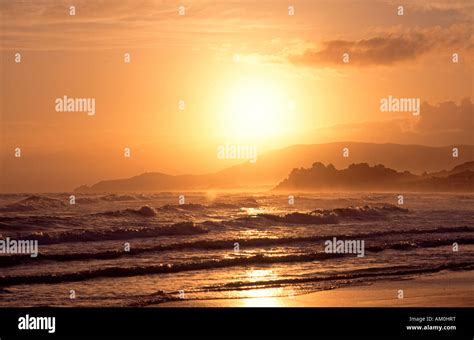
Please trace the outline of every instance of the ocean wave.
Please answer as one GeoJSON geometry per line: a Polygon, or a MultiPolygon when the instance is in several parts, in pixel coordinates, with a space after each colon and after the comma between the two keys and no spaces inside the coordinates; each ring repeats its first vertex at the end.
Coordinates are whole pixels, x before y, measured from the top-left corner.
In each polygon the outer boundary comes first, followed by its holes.
{"type": "Polygon", "coordinates": [[[66,206],[66,203],[60,199],[52,198],[45,196],[33,195],[26,198],[11,204],[9,204],[3,207],[0,207],[0,212],[21,212],[38,210],[55,209],[60,208],[66,206]]]}
{"type": "Polygon", "coordinates": [[[159,208],[159,210],[170,212],[191,211],[201,211],[207,209],[207,206],[200,204],[182,204],[174,205],[168,204],[159,208]]]}
{"type": "Polygon", "coordinates": [[[42,228],[48,228],[56,226],[66,226],[73,227],[82,225],[82,219],[75,217],[61,216],[49,215],[51,216],[41,215],[30,215],[28,216],[0,216],[0,229],[4,227],[6,229],[33,228],[41,227],[42,228]]]}
{"type": "Polygon", "coordinates": [[[149,217],[153,217],[157,215],[157,211],[152,207],[145,205],[138,209],[132,209],[128,208],[123,210],[114,211],[110,211],[94,214],[97,215],[115,217],[132,216],[149,217]]]}
{"type": "MultiPolygon", "coordinates": [[[[17,255],[0,257],[0,267],[6,267],[29,263],[33,261],[37,262],[42,260],[63,262],[68,261],[97,260],[107,260],[120,258],[126,256],[165,251],[174,251],[186,249],[197,249],[214,250],[231,249],[235,241],[247,247],[256,247],[285,245],[287,246],[293,243],[309,242],[309,240],[291,238],[286,239],[257,239],[245,241],[246,240],[200,241],[189,243],[182,243],[163,246],[159,245],[154,247],[140,248],[134,248],[126,253],[117,250],[92,253],[49,254],[40,254],[34,259],[27,255],[17,255]]],[[[446,239],[424,240],[408,241],[386,242],[380,245],[369,246],[365,247],[365,252],[380,252],[386,250],[404,250],[424,248],[430,248],[446,246],[450,246],[455,242],[461,245],[469,245],[474,244],[474,238],[457,238],[455,239],[446,239]]],[[[312,242],[321,241],[323,237],[318,237],[316,241],[313,237],[312,242]]],[[[342,237],[337,238],[342,240],[342,237]]]]}
{"type": "Polygon", "coordinates": [[[390,242],[386,242],[380,245],[376,246],[371,246],[364,248],[368,251],[373,252],[380,252],[388,249],[399,250],[403,250],[421,248],[429,248],[443,246],[452,246],[453,242],[462,245],[474,244],[474,238],[462,238],[448,239],[436,238],[438,239],[426,240],[414,240],[408,241],[390,242]]]}
{"type": "Polygon", "coordinates": [[[259,214],[254,217],[244,217],[239,219],[249,220],[253,220],[256,218],[278,223],[301,224],[336,224],[339,222],[337,218],[334,214],[325,214],[327,215],[316,213],[305,213],[296,212],[283,215],[267,214],[268,213],[259,214]]]}
{"type": "MultiPolygon", "coordinates": [[[[193,295],[201,293],[207,293],[204,299],[211,300],[230,298],[228,295],[215,295],[215,293],[222,293],[236,291],[242,292],[250,290],[276,288],[282,289],[282,294],[276,296],[288,297],[289,292],[296,295],[303,293],[307,293],[334,289],[363,283],[365,284],[388,279],[393,277],[397,279],[409,278],[414,275],[436,273],[446,270],[457,271],[470,270],[474,269],[474,264],[466,262],[451,262],[451,263],[422,268],[405,266],[398,266],[378,268],[376,270],[368,269],[362,269],[308,277],[277,279],[250,281],[236,281],[228,283],[203,286],[188,290],[186,300],[199,300],[203,297],[192,297],[193,295]],[[286,292],[285,289],[291,289],[286,292]]],[[[151,294],[136,297],[135,300],[127,304],[128,307],[143,307],[151,305],[157,305],[165,302],[174,301],[180,301],[179,291],[158,291],[151,294]]],[[[245,298],[245,295],[239,294],[240,298],[245,298]]],[[[252,299],[253,295],[248,296],[252,299]]]]}
{"type": "Polygon", "coordinates": [[[353,206],[345,208],[337,208],[329,210],[315,210],[311,213],[325,215],[332,214],[336,215],[338,218],[355,220],[378,219],[387,217],[393,214],[406,213],[408,212],[408,209],[403,208],[390,204],[385,204],[381,205],[377,205],[353,206]]]}
{"type": "Polygon", "coordinates": [[[185,235],[193,235],[206,233],[209,231],[202,226],[196,225],[192,222],[182,222],[166,226],[154,227],[134,227],[122,228],[87,230],[76,230],[64,232],[60,232],[48,233],[40,232],[22,236],[23,239],[27,239],[38,240],[39,244],[47,245],[52,244],[78,242],[89,242],[107,240],[120,240],[136,238],[150,238],[162,236],[185,235]]]}
{"type": "Polygon", "coordinates": [[[277,256],[267,256],[260,254],[247,257],[228,258],[217,260],[213,260],[194,262],[187,262],[176,264],[165,264],[146,266],[124,267],[112,267],[69,273],[64,273],[52,275],[45,275],[3,276],[0,279],[1,284],[5,286],[20,284],[58,283],[63,282],[81,281],[104,277],[125,277],[146,275],[172,273],[176,273],[186,271],[213,269],[247,265],[298,262],[305,262],[347,256],[346,254],[311,253],[310,254],[277,256]]]}
{"type": "Polygon", "coordinates": [[[240,205],[228,203],[220,202],[216,202],[209,205],[209,208],[214,209],[240,209],[241,207],[240,205]]]}
{"type": "Polygon", "coordinates": [[[138,194],[111,194],[100,196],[93,195],[91,196],[82,196],[76,197],[76,203],[88,204],[104,202],[117,202],[140,201],[145,201],[150,200],[155,198],[155,195],[149,195],[140,193],[138,194]]]}
{"type": "Polygon", "coordinates": [[[246,198],[240,199],[237,204],[241,207],[248,208],[255,208],[260,206],[260,204],[257,199],[256,199],[253,197],[248,197],[246,198]]]}
{"type": "MultiPolygon", "coordinates": [[[[331,239],[335,237],[339,239],[355,238],[369,240],[377,237],[413,234],[445,234],[474,232],[474,227],[463,227],[449,228],[419,229],[362,233],[348,236],[343,234],[335,235],[316,235],[304,237],[266,238],[240,239],[206,240],[201,240],[160,245],[149,247],[133,247],[129,252],[125,253],[120,250],[114,250],[91,253],[42,254],[40,252],[37,257],[33,259],[29,256],[25,255],[14,255],[6,257],[0,257],[0,267],[14,266],[19,264],[28,263],[34,260],[35,262],[43,260],[52,261],[109,260],[126,256],[169,251],[177,251],[189,249],[214,250],[232,249],[235,242],[239,243],[241,247],[247,248],[281,246],[288,246],[293,244],[312,243],[320,243],[325,240],[331,239]]],[[[366,246],[365,250],[369,252],[378,252],[390,249],[397,250],[403,250],[421,248],[426,248],[452,245],[453,241],[459,244],[474,244],[474,238],[470,237],[453,237],[447,238],[425,239],[419,240],[403,241],[379,242],[379,244],[366,246]]]]}
{"type": "Polygon", "coordinates": [[[76,200],[76,204],[94,204],[100,202],[99,198],[93,197],[76,197],[75,202],[76,200]]]}
{"type": "Polygon", "coordinates": [[[207,286],[202,288],[207,291],[211,290],[214,291],[254,289],[259,288],[281,287],[287,285],[291,285],[320,282],[323,281],[347,281],[364,279],[364,281],[379,280],[383,278],[392,277],[401,278],[406,276],[439,272],[445,270],[452,270],[456,271],[463,270],[474,270],[474,264],[471,262],[456,262],[455,261],[437,265],[420,267],[414,266],[400,266],[380,267],[361,269],[339,273],[325,274],[321,274],[316,277],[308,277],[285,279],[262,280],[249,282],[247,281],[241,281],[233,282],[221,285],[207,286]]]}
{"type": "MultiPolygon", "coordinates": [[[[176,264],[165,264],[129,267],[112,267],[68,273],[61,273],[53,275],[48,274],[5,276],[0,277],[2,287],[21,284],[48,284],[66,282],[84,281],[99,278],[130,277],[148,275],[165,274],[199,270],[205,270],[265,264],[275,264],[320,261],[349,256],[353,254],[330,254],[321,252],[317,253],[299,254],[280,256],[268,256],[261,254],[251,256],[194,262],[187,262],[176,264]]],[[[370,277],[397,276],[435,272],[443,270],[463,270],[474,269],[474,262],[450,262],[432,267],[426,266],[422,267],[402,266],[388,267],[379,267],[356,270],[342,274],[319,275],[316,277],[275,280],[281,284],[310,282],[314,281],[348,279],[370,277]]],[[[224,289],[229,285],[233,287],[247,285],[258,286],[259,282],[246,283],[242,282],[234,282],[220,287],[224,289]]],[[[267,284],[268,280],[262,283],[267,284]]]]}
{"type": "MultiPolygon", "coordinates": [[[[308,277],[290,278],[250,281],[236,281],[228,283],[203,286],[188,290],[186,300],[199,300],[203,299],[198,293],[213,293],[212,299],[228,299],[230,295],[213,295],[216,293],[222,293],[236,291],[242,292],[250,290],[276,288],[283,289],[280,296],[287,297],[290,291],[297,296],[298,292],[305,293],[328,290],[363,283],[365,284],[392,278],[400,279],[407,278],[414,275],[435,273],[447,270],[455,271],[474,270],[474,264],[466,262],[452,262],[450,263],[421,268],[414,266],[398,266],[364,269],[327,274],[318,274],[318,276],[308,277]],[[292,289],[287,291],[284,289],[292,289]]],[[[179,291],[158,291],[151,294],[139,296],[127,305],[129,307],[156,305],[166,302],[173,301],[180,301],[179,291]]],[[[245,298],[245,295],[239,294],[239,297],[245,298]]],[[[251,294],[249,298],[254,297],[251,294]]],[[[210,299],[205,296],[204,299],[210,299]]]]}
{"type": "Polygon", "coordinates": [[[236,218],[236,222],[250,222],[248,221],[266,223],[264,222],[297,224],[337,224],[342,220],[346,221],[353,220],[374,220],[387,218],[394,214],[407,213],[408,209],[401,208],[390,204],[386,204],[378,206],[369,206],[371,205],[342,208],[338,208],[326,210],[315,210],[307,213],[299,212],[294,212],[281,215],[277,214],[263,213],[236,218]]]}
{"type": "Polygon", "coordinates": [[[110,202],[121,201],[133,201],[137,200],[137,197],[133,195],[127,195],[111,194],[107,194],[109,195],[101,196],[100,198],[101,200],[110,202]]]}
{"type": "Polygon", "coordinates": [[[159,210],[169,212],[193,211],[193,212],[209,210],[214,209],[239,209],[244,206],[242,205],[233,204],[221,202],[216,202],[209,205],[198,204],[192,203],[174,205],[168,204],[163,206],[159,208],[159,210]]]}

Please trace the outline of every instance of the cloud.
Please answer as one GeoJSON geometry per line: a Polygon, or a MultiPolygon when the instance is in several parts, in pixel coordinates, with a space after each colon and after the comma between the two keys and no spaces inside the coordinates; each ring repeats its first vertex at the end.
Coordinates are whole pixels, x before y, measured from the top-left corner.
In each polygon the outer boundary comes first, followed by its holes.
{"type": "Polygon", "coordinates": [[[332,40],[324,42],[320,48],[309,48],[301,54],[296,54],[289,57],[290,61],[296,64],[300,64],[312,66],[343,65],[343,54],[348,53],[350,59],[347,65],[351,66],[365,66],[390,65],[401,62],[414,60],[425,54],[432,53],[437,53],[440,51],[457,51],[466,50],[470,51],[474,50],[474,44],[470,26],[467,24],[458,24],[445,29],[438,27],[434,27],[422,30],[412,30],[398,34],[394,33],[389,33],[367,39],[355,40],[332,40]]]}
{"type": "Polygon", "coordinates": [[[278,28],[295,28],[295,23],[287,23],[285,27],[271,21],[278,8],[270,3],[263,3],[256,6],[250,5],[245,2],[238,3],[218,2],[211,0],[177,1],[165,0],[156,1],[142,0],[126,0],[102,1],[78,0],[73,2],[66,0],[44,0],[4,1],[0,0],[0,41],[0,50],[60,50],[91,49],[157,47],[183,45],[204,45],[222,41],[224,36],[240,34],[255,37],[255,32],[278,28]],[[69,8],[73,4],[77,10],[75,16],[69,16],[69,8]],[[185,16],[179,16],[178,10],[182,4],[185,8],[185,16]]]}
{"type": "Polygon", "coordinates": [[[444,102],[435,106],[428,103],[424,103],[421,108],[422,115],[419,117],[421,118],[419,122],[415,127],[415,131],[422,133],[453,132],[461,134],[470,134],[474,140],[474,106],[469,97],[461,101],[459,105],[452,101],[444,102]]]}
{"type": "Polygon", "coordinates": [[[401,4],[410,8],[419,10],[430,11],[428,10],[448,11],[457,10],[465,12],[474,8],[474,4],[469,0],[448,0],[450,1],[442,0],[432,0],[428,1],[424,0],[412,0],[405,2],[400,2],[400,0],[387,0],[387,4],[388,3],[394,6],[397,6],[401,4]]]}
{"type": "Polygon", "coordinates": [[[323,141],[346,140],[361,141],[365,142],[415,144],[441,146],[456,144],[467,144],[474,145],[474,105],[469,97],[461,100],[459,104],[452,101],[444,102],[434,105],[424,102],[421,107],[421,113],[419,117],[415,117],[410,114],[408,118],[399,118],[391,120],[341,124],[320,129],[316,133],[323,141]]]}

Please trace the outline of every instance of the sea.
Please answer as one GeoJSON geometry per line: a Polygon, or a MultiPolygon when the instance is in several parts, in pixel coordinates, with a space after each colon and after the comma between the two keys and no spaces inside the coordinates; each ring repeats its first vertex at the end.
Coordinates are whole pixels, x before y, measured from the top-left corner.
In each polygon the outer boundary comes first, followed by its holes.
{"type": "Polygon", "coordinates": [[[474,194],[404,193],[401,205],[399,193],[340,192],[283,194],[276,192],[208,192],[183,193],[126,193],[76,194],[75,198],[68,193],[40,194],[0,194],[0,239],[38,241],[38,256],[6,252],[0,254],[0,307],[51,306],[134,307],[158,306],[169,301],[277,297],[285,297],[384,280],[402,279],[445,271],[474,270],[474,194]],[[346,252],[327,252],[326,241],[335,239],[345,241],[364,241],[364,256],[346,252]]]}

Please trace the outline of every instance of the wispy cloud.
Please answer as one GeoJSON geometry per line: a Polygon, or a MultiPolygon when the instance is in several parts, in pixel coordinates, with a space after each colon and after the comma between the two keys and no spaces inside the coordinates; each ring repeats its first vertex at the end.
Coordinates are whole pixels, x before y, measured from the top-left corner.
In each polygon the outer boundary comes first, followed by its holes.
{"type": "Polygon", "coordinates": [[[324,42],[320,48],[309,48],[301,54],[296,54],[289,57],[290,61],[296,64],[301,64],[317,66],[320,65],[343,65],[343,54],[348,53],[350,62],[346,65],[359,66],[390,65],[401,62],[414,60],[424,55],[441,51],[455,52],[464,51],[470,51],[474,50],[474,43],[470,25],[466,24],[453,25],[447,29],[439,27],[421,30],[412,30],[408,32],[398,34],[394,33],[390,33],[370,38],[353,41],[347,40],[333,40],[324,42]]]}
{"type": "MultiPolygon", "coordinates": [[[[27,1],[0,1],[0,37],[2,49],[44,50],[73,49],[102,49],[124,47],[149,47],[179,45],[211,41],[211,38],[241,34],[252,36],[255,32],[275,28],[284,28],[281,23],[276,22],[272,19],[277,11],[282,12],[277,6],[272,6],[271,2],[259,4],[255,6],[250,3],[216,2],[211,0],[177,1],[122,0],[110,1],[77,0],[73,2],[65,0],[31,0],[27,1]],[[69,8],[72,4],[76,7],[76,16],[69,16],[69,8]],[[179,6],[185,6],[185,16],[179,16],[179,6]]],[[[288,24],[293,30],[298,25],[303,25],[296,20],[288,24]]],[[[309,28],[311,23],[305,23],[309,28]]]]}

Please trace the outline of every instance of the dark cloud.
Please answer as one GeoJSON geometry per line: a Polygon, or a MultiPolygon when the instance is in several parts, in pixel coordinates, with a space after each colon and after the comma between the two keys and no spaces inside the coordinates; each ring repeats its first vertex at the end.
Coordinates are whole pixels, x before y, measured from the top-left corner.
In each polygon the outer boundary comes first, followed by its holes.
{"type": "Polygon", "coordinates": [[[296,64],[315,65],[327,65],[344,64],[342,59],[344,53],[348,53],[350,58],[348,65],[366,66],[379,65],[391,65],[400,62],[413,60],[425,54],[435,52],[442,50],[473,50],[472,34],[469,27],[463,24],[451,27],[447,29],[433,28],[428,30],[411,32],[402,34],[387,34],[382,36],[354,41],[344,40],[333,40],[324,42],[319,49],[311,48],[299,55],[293,55],[289,57],[290,61],[296,64]]]}
{"type": "Polygon", "coordinates": [[[474,140],[474,106],[469,97],[461,101],[459,105],[452,101],[440,103],[439,105],[434,106],[424,102],[421,108],[420,120],[417,125],[416,123],[415,130],[423,133],[446,132],[456,132],[470,134],[474,140]]]}

